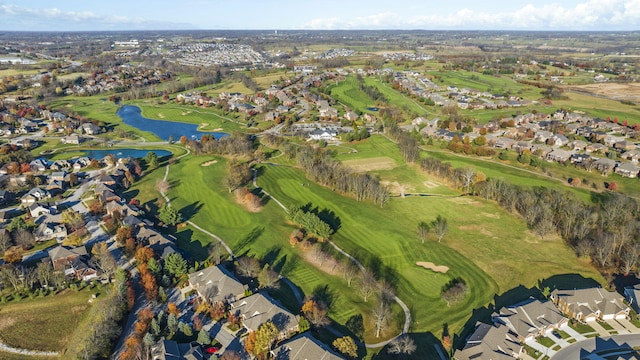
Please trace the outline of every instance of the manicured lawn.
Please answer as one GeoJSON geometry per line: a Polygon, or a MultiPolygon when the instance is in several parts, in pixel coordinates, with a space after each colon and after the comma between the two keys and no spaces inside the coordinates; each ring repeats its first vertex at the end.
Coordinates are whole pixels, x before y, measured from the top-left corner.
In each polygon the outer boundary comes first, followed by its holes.
{"type": "Polygon", "coordinates": [[[66,289],[63,293],[53,296],[32,299],[24,299],[18,302],[11,302],[0,305],[0,339],[8,345],[19,348],[44,351],[63,351],[66,347],[71,335],[81,322],[90,306],[88,300],[97,290],[85,290],[78,292],[66,289]]]}
{"type": "Polygon", "coordinates": [[[542,337],[538,337],[536,341],[542,345],[546,347],[551,347],[555,345],[555,342],[549,338],[548,337],[540,336],[542,337]]]}
{"type": "Polygon", "coordinates": [[[594,329],[590,326],[586,324],[578,323],[574,323],[576,324],[571,324],[571,328],[578,332],[578,333],[583,334],[591,333],[595,332],[595,329],[594,329]]]}
{"type": "Polygon", "coordinates": [[[609,331],[614,330],[614,328],[609,324],[607,322],[601,321],[602,322],[598,322],[603,328],[609,331]]]}
{"type": "Polygon", "coordinates": [[[210,108],[206,109],[188,105],[182,105],[173,103],[163,104],[158,104],[148,100],[143,102],[138,101],[132,104],[141,108],[143,116],[152,119],[190,123],[206,126],[203,130],[232,131],[241,128],[238,124],[229,121],[224,118],[230,118],[236,120],[235,118],[238,114],[234,113],[229,115],[223,115],[221,111],[210,108]]]}

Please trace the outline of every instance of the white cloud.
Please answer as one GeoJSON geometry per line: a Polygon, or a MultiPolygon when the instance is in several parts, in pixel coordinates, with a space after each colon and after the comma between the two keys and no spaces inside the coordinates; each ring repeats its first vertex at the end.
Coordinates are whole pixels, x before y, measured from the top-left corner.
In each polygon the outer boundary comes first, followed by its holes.
{"type": "Polygon", "coordinates": [[[525,5],[513,11],[492,13],[465,8],[449,14],[440,14],[434,13],[422,15],[403,16],[398,13],[387,12],[366,16],[353,17],[348,19],[343,19],[335,17],[328,19],[314,19],[303,27],[313,29],[392,29],[396,28],[411,29],[490,29],[537,30],[637,30],[640,25],[640,0],[588,0],[571,7],[565,7],[561,4],[525,5]]]}
{"type": "Polygon", "coordinates": [[[137,29],[141,30],[146,29],[192,29],[197,27],[190,24],[158,21],[151,20],[140,17],[115,16],[111,15],[100,15],[90,11],[64,11],[57,8],[37,9],[8,4],[0,4],[0,24],[5,22],[7,26],[0,25],[0,29],[7,30],[114,30],[137,29]],[[11,19],[10,23],[2,19],[11,19]],[[34,25],[42,28],[33,28],[34,25]]]}

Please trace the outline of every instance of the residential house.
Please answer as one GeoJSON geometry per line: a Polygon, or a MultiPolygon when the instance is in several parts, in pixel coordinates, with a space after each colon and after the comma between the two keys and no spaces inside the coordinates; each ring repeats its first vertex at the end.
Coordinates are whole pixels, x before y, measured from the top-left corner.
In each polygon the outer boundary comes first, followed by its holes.
{"type": "Polygon", "coordinates": [[[260,325],[268,321],[272,321],[279,331],[278,338],[280,340],[288,338],[293,333],[299,331],[298,324],[298,316],[287,310],[275,300],[261,293],[257,293],[232,303],[231,304],[231,311],[236,313],[242,321],[243,326],[250,332],[256,331],[260,325]]]}
{"type": "Polygon", "coordinates": [[[113,177],[111,175],[107,175],[105,174],[98,179],[98,183],[112,187],[116,185],[117,184],[117,180],[113,177]]]}
{"type": "Polygon", "coordinates": [[[90,159],[87,157],[81,157],[77,159],[76,160],[73,166],[74,169],[78,170],[88,166],[91,164],[91,159],[90,159]]]}
{"type": "Polygon", "coordinates": [[[46,170],[47,170],[48,166],[47,160],[43,159],[35,159],[29,163],[31,170],[31,171],[38,172],[42,172],[46,170]]]}
{"type": "Polygon", "coordinates": [[[60,142],[63,144],[69,144],[78,145],[82,143],[85,139],[81,135],[75,134],[71,134],[71,135],[61,138],[60,142]]]}
{"type": "Polygon", "coordinates": [[[518,339],[518,336],[508,327],[500,324],[492,325],[478,322],[474,331],[467,339],[464,347],[454,353],[453,358],[455,360],[487,359],[498,360],[507,360],[517,358],[521,355],[523,348],[518,339]]]}
{"type": "Polygon", "coordinates": [[[6,190],[2,189],[0,189],[0,204],[4,204],[7,203],[13,199],[13,194],[10,192],[6,190]]]}
{"type": "Polygon", "coordinates": [[[244,297],[247,288],[243,285],[229,272],[222,265],[216,265],[189,274],[189,285],[181,290],[185,293],[195,289],[200,297],[214,303],[219,301],[225,303],[234,302],[244,297]]]}
{"type": "Polygon", "coordinates": [[[616,161],[606,158],[600,158],[593,162],[594,167],[604,175],[608,174],[609,173],[613,170],[616,165],[616,161]]]}
{"type": "Polygon", "coordinates": [[[202,360],[206,358],[200,345],[194,342],[190,343],[178,343],[175,341],[162,338],[158,343],[151,348],[151,360],[202,360]]]}
{"type": "Polygon", "coordinates": [[[627,140],[623,140],[623,141],[616,142],[613,146],[615,147],[613,148],[623,151],[628,151],[636,149],[636,144],[627,140]]]}
{"type": "Polygon", "coordinates": [[[49,168],[52,170],[56,171],[60,171],[60,170],[69,168],[72,166],[70,162],[66,160],[57,160],[51,164],[49,168]]]}
{"type": "Polygon", "coordinates": [[[42,215],[46,215],[55,214],[57,211],[57,205],[54,203],[34,203],[27,208],[29,208],[29,212],[32,218],[37,218],[42,215]]]}
{"type": "Polygon", "coordinates": [[[354,121],[358,120],[359,116],[358,114],[352,111],[350,111],[344,114],[344,118],[349,121],[354,121]]]}
{"type": "Polygon", "coordinates": [[[640,313],[640,307],[639,303],[640,299],[640,284],[638,284],[632,287],[626,287],[624,290],[625,298],[627,302],[636,312],[636,313],[640,313]]]}
{"type": "Polygon", "coordinates": [[[277,346],[277,347],[270,351],[272,359],[277,360],[344,360],[343,357],[333,352],[329,347],[313,337],[309,332],[305,332],[277,346]]]}
{"type": "Polygon", "coordinates": [[[547,153],[546,160],[548,161],[563,162],[568,161],[571,157],[573,153],[570,151],[559,149],[555,149],[548,154],[547,153]]]}
{"type": "Polygon", "coordinates": [[[38,227],[35,233],[36,239],[38,241],[46,241],[52,239],[56,239],[59,244],[67,237],[68,233],[66,228],[64,224],[56,223],[52,222],[44,221],[38,227]]]}
{"type": "Polygon", "coordinates": [[[131,215],[127,215],[122,219],[123,226],[130,227],[136,229],[142,228],[148,225],[147,222],[146,222],[135,216],[131,215]]]}
{"type": "Polygon", "coordinates": [[[516,142],[515,140],[508,138],[503,138],[501,137],[496,140],[494,144],[494,147],[500,149],[511,149],[512,147],[516,142]]]}
{"type": "Polygon", "coordinates": [[[86,264],[87,252],[84,246],[74,248],[70,248],[61,246],[58,246],[48,251],[49,257],[52,262],[54,270],[62,271],[64,275],[75,278],[79,280],[87,281],[97,277],[97,271],[86,264]]]}
{"type": "Polygon", "coordinates": [[[627,160],[629,160],[635,163],[637,163],[640,159],[640,149],[636,149],[634,150],[628,151],[622,154],[621,157],[627,160]]]}
{"type": "Polygon", "coordinates": [[[571,163],[574,164],[580,164],[585,163],[585,162],[590,160],[591,158],[591,156],[587,154],[576,153],[578,154],[573,154],[571,157],[571,163]]]}
{"type": "Polygon", "coordinates": [[[630,308],[624,304],[624,297],[617,293],[598,288],[587,288],[589,289],[559,290],[555,290],[551,293],[550,298],[557,307],[561,311],[568,316],[582,322],[587,322],[599,320],[620,319],[627,318],[630,308]]]}
{"type": "Polygon", "coordinates": [[[102,129],[98,126],[92,123],[85,123],[80,126],[80,127],[83,132],[89,135],[94,135],[98,134],[102,132],[102,129]]]}
{"type": "Polygon", "coordinates": [[[581,140],[574,140],[568,144],[568,147],[576,151],[580,151],[585,150],[588,145],[590,145],[586,142],[581,140]]]}
{"type": "Polygon", "coordinates": [[[604,145],[599,143],[592,143],[587,146],[585,150],[590,153],[591,152],[601,152],[603,153],[607,151],[608,149],[609,148],[604,145]]]}
{"type": "Polygon", "coordinates": [[[553,330],[562,327],[568,323],[568,319],[564,317],[560,311],[549,301],[542,302],[532,298],[524,302],[508,307],[504,307],[492,315],[492,319],[495,324],[502,324],[507,326],[518,336],[518,340],[525,342],[529,340],[532,340],[553,330]]]}
{"type": "Polygon", "coordinates": [[[109,189],[106,189],[101,192],[99,196],[100,200],[103,204],[105,204],[111,201],[115,201],[119,202],[123,199],[118,195],[109,189]]]}
{"type": "Polygon", "coordinates": [[[154,250],[154,253],[164,259],[168,255],[171,253],[177,252],[177,248],[174,242],[167,237],[161,234],[155,230],[149,227],[140,227],[136,235],[137,240],[138,239],[139,243],[154,250]]]}
{"type": "Polygon", "coordinates": [[[615,167],[614,172],[622,176],[633,178],[637,177],[640,172],[640,168],[638,166],[631,162],[626,162],[624,163],[620,163],[615,167]]]}
{"type": "Polygon", "coordinates": [[[33,188],[27,193],[21,197],[21,202],[30,204],[41,201],[52,198],[51,197],[51,193],[48,191],[44,189],[38,187],[34,187],[36,188],[33,188]]]}

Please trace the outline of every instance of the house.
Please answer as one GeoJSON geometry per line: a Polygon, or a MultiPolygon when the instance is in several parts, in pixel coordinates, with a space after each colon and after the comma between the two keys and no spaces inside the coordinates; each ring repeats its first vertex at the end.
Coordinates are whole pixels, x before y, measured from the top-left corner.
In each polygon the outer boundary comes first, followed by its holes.
{"type": "Polygon", "coordinates": [[[270,320],[279,329],[278,339],[282,340],[287,338],[293,333],[299,331],[299,327],[298,316],[285,309],[275,300],[261,293],[257,293],[232,303],[231,304],[231,311],[236,313],[242,321],[243,326],[250,332],[256,331],[260,325],[270,320]]]}
{"type": "Polygon", "coordinates": [[[86,248],[83,246],[71,248],[60,246],[54,248],[49,250],[48,253],[53,265],[54,270],[62,271],[64,275],[75,278],[79,280],[87,281],[97,277],[97,271],[94,269],[88,266],[86,261],[87,253],[86,248]]]}
{"type": "Polygon", "coordinates": [[[146,222],[135,216],[131,215],[128,215],[123,218],[122,222],[123,226],[134,228],[142,228],[148,225],[146,222]]]}
{"type": "Polygon", "coordinates": [[[605,145],[598,143],[592,143],[587,146],[586,149],[587,152],[601,152],[603,153],[607,151],[608,149],[605,145]]]}
{"type": "Polygon", "coordinates": [[[78,145],[85,141],[85,138],[77,134],[71,134],[71,135],[61,138],[60,142],[63,144],[69,144],[78,145]]]}
{"type": "Polygon", "coordinates": [[[502,325],[491,325],[478,322],[474,331],[467,339],[464,347],[454,353],[453,358],[455,360],[487,359],[500,360],[507,360],[519,357],[524,347],[518,342],[518,337],[509,327],[502,325]]]}
{"type": "Polygon", "coordinates": [[[71,163],[69,161],[65,160],[57,160],[51,164],[50,167],[51,170],[57,171],[71,167],[71,163]]]}
{"type": "Polygon", "coordinates": [[[4,204],[7,203],[13,199],[13,194],[10,192],[6,190],[2,189],[0,189],[0,204],[4,204]]]}
{"type": "Polygon", "coordinates": [[[109,186],[111,187],[116,185],[117,183],[116,179],[110,175],[105,175],[107,174],[100,176],[98,180],[98,183],[109,186]]]}
{"type": "Polygon", "coordinates": [[[168,254],[172,253],[177,252],[177,248],[174,242],[150,227],[140,227],[137,233],[136,237],[141,245],[149,247],[154,250],[154,253],[159,255],[163,260],[168,254]]]}
{"type": "Polygon", "coordinates": [[[352,111],[350,111],[344,114],[344,118],[349,121],[354,121],[358,120],[359,116],[358,114],[352,111]]]}
{"type": "Polygon", "coordinates": [[[582,322],[587,322],[599,320],[619,319],[623,319],[627,317],[630,310],[628,306],[624,304],[624,297],[615,292],[611,292],[600,288],[587,288],[589,289],[565,290],[555,290],[551,293],[550,298],[557,307],[561,311],[568,316],[582,322]]]}
{"type": "Polygon", "coordinates": [[[21,202],[30,204],[51,198],[51,193],[48,191],[44,189],[37,187],[32,189],[27,193],[21,197],[21,202]]]}
{"type": "Polygon", "coordinates": [[[325,129],[318,129],[311,131],[310,135],[310,139],[315,140],[334,140],[337,135],[338,135],[337,131],[329,129],[323,128],[325,129]]]}
{"type": "Polygon", "coordinates": [[[182,289],[183,293],[193,290],[196,290],[199,296],[204,299],[209,300],[212,304],[219,301],[224,303],[234,302],[244,297],[246,289],[238,280],[221,265],[209,267],[193,273],[189,274],[189,284],[186,288],[182,289]]]}
{"type": "Polygon", "coordinates": [[[548,161],[563,162],[568,161],[571,157],[573,153],[570,151],[559,149],[555,149],[548,154],[547,153],[546,160],[548,161]]]}
{"type": "Polygon", "coordinates": [[[91,164],[91,159],[90,159],[87,157],[81,157],[77,159],[76,158],[75,164],[74,162],[73,168],[77,170],[88,166],[91,164]]]}
{"type": "Polygon", "coordinates": [[[80,126],[80,127],[83,132],[89,135],[94,135],[98,134],[102,132],[102,129],[98,126],[92,123],[85,123],[80,126]]]}
{"type": "Polygon", "coordinates": [[[632,287],[626,287],[624,290],[625,297],[628,304],[638,313],[640,313],[640,307],[639,303],[640,299],[640,284],[638,284],[632,287]]]}
{"type": "Polygon", "coordinates": [[[104,204],[105,204],[111,201],[115,201],[119,202],[122,201],[122,198],[109,189],[106,189],[101,192],[100,193],[100,201],[104,204]]]}
{"type": "Polygon", "coordinates": [[[563,326],[567,325],[568,321],[556,307],[549,301],[542,302],[532,298],[524,302],[508,307],[504,307],[492,315],[493,324],[502,324],[507,326],[518,336],[518,340],[525,342],[531,340],[563,326]]]}
{"type": "Polygon", "coordinates": [[[620,150],[624,151],[628,151],[636,149],[636,144],[627,140],[624,140],[617,142],[614,144],[614,148],[620,150]]]}
{"type": "Polygon", "coordinates": [[[593,162],[594,167],[604,175],[605,175],[612,171],[616,165],[616,161],[606,158],[600,158],[593,162]]]}
{"type": "Polygon", "coordinates": [[[270,351],[272,359],[277,360],[332,360],[344,360],[343,357],[333,352],[329,347],[313,337],[309,332],[305,332],[281,344],[272,350],[270,351]]]}
{"type": "Polygon", "coordinates": [[[199,344],[194,342],[190,343],[178,343],[172,340],[168,340],[161,338],[159,342],[151,348],[151,359],[156,360],[201,360],[205,359],[203,351],[199,344]]]}
{"type": "Polygon", "coordinates": [[[42,159],[35,159],[29,163],[31,170],[37,172],[42,172],[48,169],[48,164],[46,160],[42,159]]]}
{"type": "Polygon", "coordinates": [[[58,243],[61,243],[63,239],[67,237],[68,233],[66,228],[64,224],[55,223],[46,221],[43,221],[38,227],[35,233],[37,242],[44,241],[52,239],[56,239],[58,243]]]}
{"type": "Polygon", "coordinates": [[[494,142],[494,147],[500,149],[511,149],[511,148],[516,142],[515,140],[508,138],[499,138],[494,142]]]}
{"type": "Polygon", "coordinates": [[[637,163],[640,159],[640,149],[636,149],[634,150],[628,151],[622,154],[621,157],[627,160],[629,160],[635,163],[637,163]]]}
{"type": "Polygon", "coordinates": [[[620,163],[614,170],[614,172],[622,176],[633,178],[637,177],[640,172],[640,168],[633,163],[629,162],[624,162],[626,163],[620,163]]]}
{"type": "Polygon", "coordinates": [[[29,211],[32,218],[36,218],[42,215],[56,214],[57,210],[57,205],[54,203],[35,203],[29,206],[29,211]]]}
{"type": "Polygon", "coordinates": [[[580,140],[575,140],[571,142],[568,145],[569,148],[575,150],[585,150],[588,145],[588,143],[584,141],[580,140]]]}

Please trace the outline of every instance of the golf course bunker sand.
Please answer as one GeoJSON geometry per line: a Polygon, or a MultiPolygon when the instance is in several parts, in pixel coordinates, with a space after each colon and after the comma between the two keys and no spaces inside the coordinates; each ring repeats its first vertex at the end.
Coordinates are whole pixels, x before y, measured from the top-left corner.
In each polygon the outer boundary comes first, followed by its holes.
{"type": "Polygon", "coordinates": [[[201,164],[202,167],[207,167],[213,164],[215,164],[219,161],[215,160],[211,160],[201,164]]]}
{"type": "Polygon", "coordinates": [[[449,267],[442,265],[435,265],[434,263],[430,262],[416,262],[416,265],[420,266],[433,271],[443,273],[443,274],[448,272],[449,268],[449,267]]]}
{"type": "Polygon", "coordinates": [[[165,117],[163,113],[158,113],[157,116],[159,119],[164,119],[165,117]]]}
{"type": "Polygon", "coordinates": [[[375,157],[373,158],[355,159],[343,161],[343,164],[353,169],[358,172],[364,172],[380,170],[389,170],[393,169],[397,166],[396,162],[392,158],[386,157],[375,157]]]}
{"type": "Polygon", "coordinates": [[[423,183],[427,188],[432,189],[441,186],[441,185],[431,181],[426,181],[423,183]]]}

